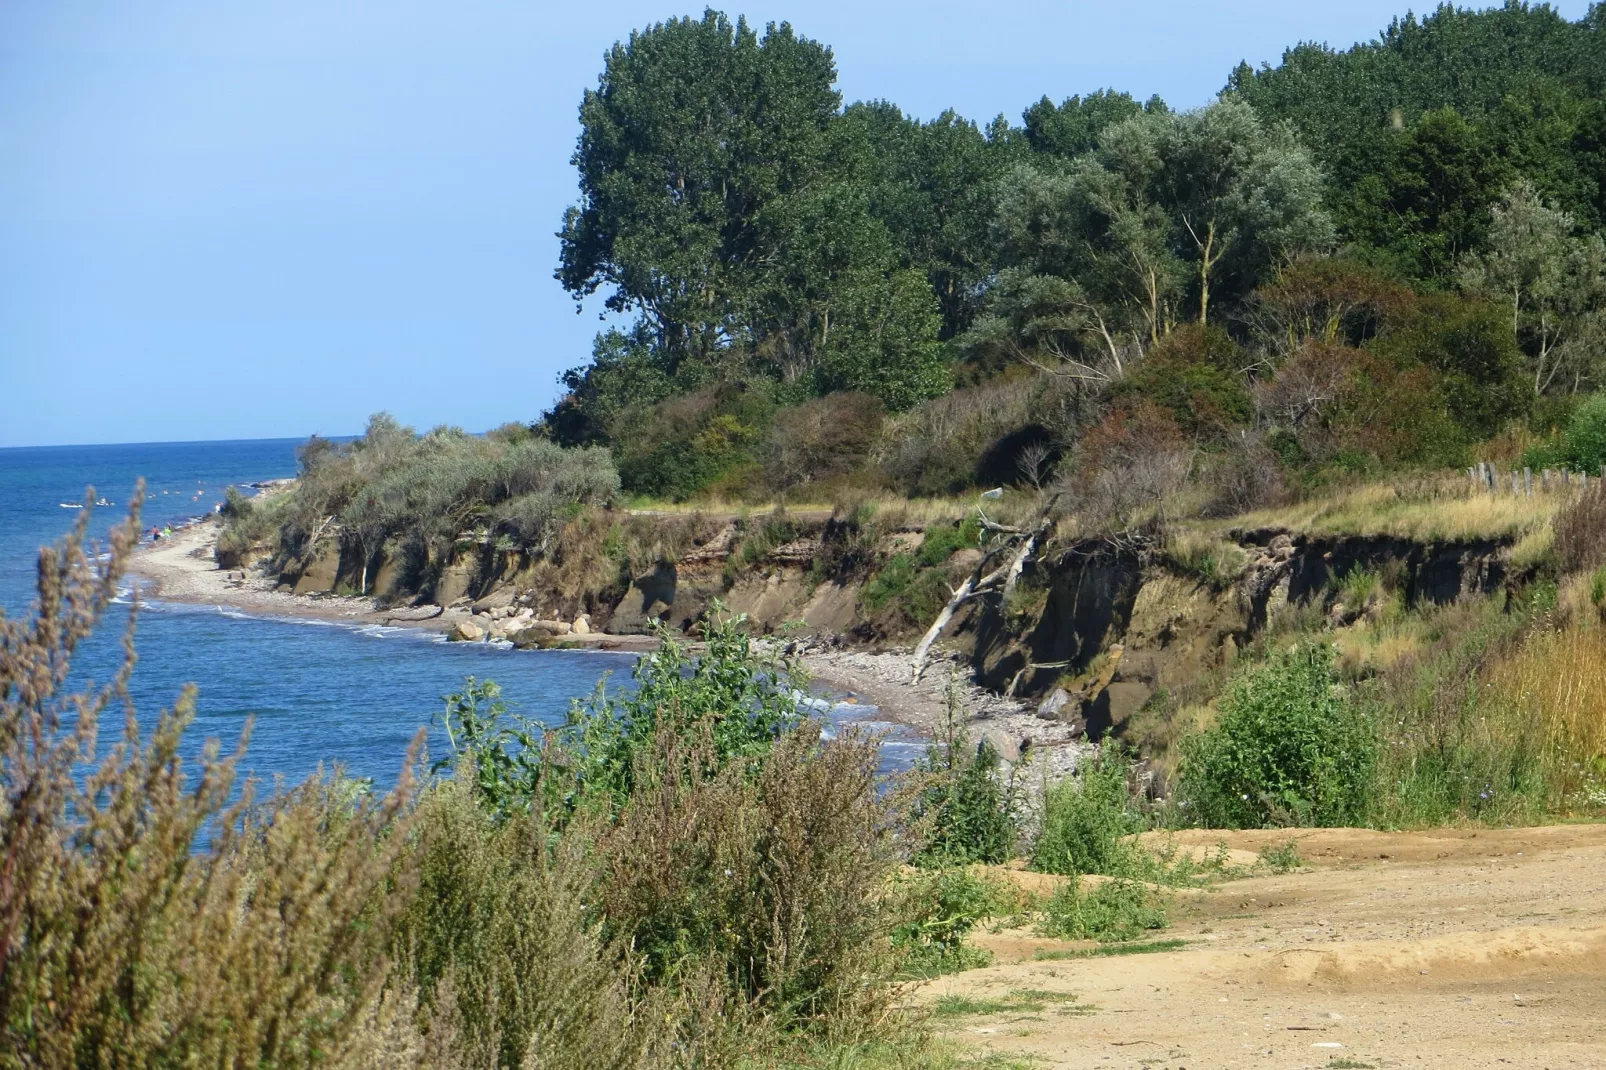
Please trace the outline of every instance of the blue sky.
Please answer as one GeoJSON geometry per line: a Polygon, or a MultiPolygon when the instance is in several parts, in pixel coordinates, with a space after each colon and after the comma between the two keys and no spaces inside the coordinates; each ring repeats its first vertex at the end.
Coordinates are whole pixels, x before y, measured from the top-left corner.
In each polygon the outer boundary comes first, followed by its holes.
{"type": "MultiPolygon", "coordinates": [[[[575,196],[570,165],[580,93],[595,82],[604,49],[636,27],[702,7],[635,0],[563,5],[465,0],[445,2],[10,0],[0,13],[0,446],[350,434],[381,407],[420,427],[449,422],[474,430],[536,417],[557,395],[556,375],[587,358],[600,304],[580,314],[552,277],[560,212],[575,196]]],[[[800,0],[725,6],[757,23],[782,19],[834,47],[846,100],[884,97],[925,118],[949,106],[974,119],[1018,115],[1028,102],[1111,86],[1187,108],[1210,100],[1238,59],[1275,62],[1285,46],[1307,39],[1342,45],[1374,36],[1404,5],[1374,0],[1319,5],[1278,0],[1127,0],[1123,3],[800,0]]],[[[1587,0],[1558,4],[1570,19],[1583,15],[1587,0]]]]}

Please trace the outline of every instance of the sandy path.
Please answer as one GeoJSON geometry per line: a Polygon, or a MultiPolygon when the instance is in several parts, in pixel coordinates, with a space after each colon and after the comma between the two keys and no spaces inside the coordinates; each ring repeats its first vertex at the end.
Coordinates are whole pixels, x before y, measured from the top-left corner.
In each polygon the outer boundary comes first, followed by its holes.
{"type": "MultiPolygon", "coordinates": [[[[1372,1067],[1606,1067],[1606,824],[1507,830],[1454,830],[1399,834],[1352,830],[1297,832],[1305,865],[1299,872],[1229,882],[1177,900],[1168,937],[1188,940],[1181,950],[1125,957],[1032,961],[1035,949],[1066,946],[1021,932],[983,935],[978,942],[995,947],[996,965],[930,983],[914,997],[924,1003],[946,993],[994,1000],[1019,989],[1061,993],[1068,1001],[1036,1012],[938,1018],[939,1029],[984,1049],[1039,1060],[1035,1065],[1070,1068],[1372,1067]]],[[[1287,833],[1187,833],[1183,839],[1253,852],[1287,833]]]]}

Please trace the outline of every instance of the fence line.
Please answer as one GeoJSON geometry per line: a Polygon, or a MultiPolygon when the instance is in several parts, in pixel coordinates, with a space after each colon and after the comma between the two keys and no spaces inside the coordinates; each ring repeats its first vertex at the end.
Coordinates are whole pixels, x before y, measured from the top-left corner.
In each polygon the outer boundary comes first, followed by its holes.
{"type": "Polygon", "coordinates": [[[1495,494],[1509,493],[1514,496],[1531,496],[1536,492],[1545,493],[1586,491],[1592,480],[1606,481],[1606,464],[1601,465],[1599,473],[1592,477],[1587,471],[1564,469],[1540,469],[1537,482],[1533,468],[1511,469],[1503,473],[1492,463],[1481,461],[1466,470],[1472,488],[1495,494]]]}

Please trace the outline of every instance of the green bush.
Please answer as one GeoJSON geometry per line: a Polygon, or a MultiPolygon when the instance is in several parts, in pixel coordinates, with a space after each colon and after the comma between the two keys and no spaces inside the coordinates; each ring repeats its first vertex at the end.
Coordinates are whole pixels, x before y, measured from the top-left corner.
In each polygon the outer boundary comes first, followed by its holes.
{"type": "Polygon", "coordinates": [[[892,944],[902,957],[902,970],[905,976],[927,978],[988,965],[989,953],[966,943],[966,936],[982,921],[1012,907],[1004,902],[996,889],[964,868],[948,868],[910,875],[901,884],[901,922],[892,930],[892,944]]]}
{"type": "Polygon", "coordinates": [[[1167,928],[1169,923],[1163,894],[1140,881],[1118,878],[1094,883],[1084,890],[1084,878],[1074,876],[1056,891],[1047,904],[1041,928],[1044,935],[1067,939],[1093,939],[1103,942],[1122,942],[1136,939],[1148,932],[1167,928]]]}
{"type": "Polygon", "coordinates": [[[1013,782],[1004,782],[997,753],[984,741],[974,749],[959,723],[956,701],[951,697],[943,737],[932,745],[914,771],[927,780],[912,809],[914,820],[928,828],[925,841],[913,857],[917,865],[939,867],[976,862],[997,864],[1006,861],[1014,852],[1018,828],[1013,782]]]}
{"type": "Polygon", "coordinates": [[[1574,407],[1559,435],[1529,449],[1523,456],[1522,464],[1534,468],[1562,468],[1596,474],[1606,462],[1606,394],[1595,394],[1581,400],[1574,407]]]}
{"type": "Polygon", "coordinates": [[[640,657],[632,671],[635,688],[617,699],[609,695],[603,682],[588,700],[574,702],[560,736],[566,781],[575,800],[583,796],[619,805],[632,794],[645,747],[660,729],[684,733],[708,732],[716,766],[735,763],[755,768],[781,735],[800,727],[798,697],[806,678],[794,660],[754,646],[745,629],[746,616],[731,616],[717,600],[709,609],[702,653],[694,658],[661,627],[658,648],[640,657]]]}
{"type": "Polygon", "coordinates": [[[1339,825],[1358,822],[1365,817],[1378,748],[1369,720],[1336,692],[1331,646],[1306,644],[1272,655],[1269,661],[1238,676],[1220,703],[1220,718],[1214,726],[1183,740],[1179,777],[1180,805],[1190,821],[1203,826],[1237,828],[1285,825],[1339,825]]]}
{"type": "Polygon", "coordinates": [[[1107,739],[1095,755],[1078,767],[1077,776],[1055,783],[1045,795],[1041,829],[1032,847],[1032,867],[1043,872],[1071,875],[1091,874],[1134,875],[1145,868],[1141,854],[1128,837],[1146,828],[1147,821],[1136,811],[1128,785],[1129,757],[1118,742],[1107,739]]]}

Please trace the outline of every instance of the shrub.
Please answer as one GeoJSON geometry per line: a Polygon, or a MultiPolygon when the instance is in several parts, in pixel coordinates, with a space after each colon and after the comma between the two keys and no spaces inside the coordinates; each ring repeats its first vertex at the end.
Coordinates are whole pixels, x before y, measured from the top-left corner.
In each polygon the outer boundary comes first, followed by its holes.
{"type": "Polygon", "coordinates": [[[1574,406],[1559,436],[1541,443],[1525,452],[1521,462],[1526,466],[1537,468],[1557,467],[1594,474],[1599,472],[1606,463],[1606,394],[1595,394],[1581,400],[1574,406]]]}
{"type": "Polygon", "coordinates": [[[62,1068],[116,1061],[133,1065],[336,1065],[361,1058],[375,1028],[405,1034],[411,1024],[385,1001],[386,933],[410,895],[411,881],[396,868],[409,834],[405,813],[414,787],[408,769],[384,798],[353,791],[347,782],[318,778],[255,807],[246,795],[229,807],[236,757],[220,759],[215,743],[202,752],[195,782],[186,780],[178,744],[193,714],[194,690],[189,688],[144,738],[130,709],[122,742],[94,759],[100,715],[112,700],[124,698],[134,659],[131,636],[122,667],[108,687],[65,694],[70,657],[112,601],[138,533],[139,492],[129,520],[112,531],[104,560],[84,547],[88,510],[61,545],[40,551],[36,618],[0,621],[0,767],[5,771],[0,840],[7,876],[0,884],[0,1044],[7,1064],[62,1068]]]}
{"type": "Polygon", "coordinates": [[[1077,776],[1056,782],[1045,795],[1041,829],[1032,847],[1031,865],[1042,872],[1070,875],[1093,874],[1132,875],[1143,869],[1138,850],[1128,838],[1145,827],[1147,822],[1134,809],[1128,783],[1130,760],[1118,741],[1106,740],[1095,754],[1078,767],[1077,776]]]}
{"type": "Polygon", "coordinates": [[[800,726],[798,697],[805,678],[795,660],[754,646],[744,627],[746,616],[729,616],[717,601],[710,608],[705,630],[705,650],[695,659],[660,627],[658,648],[642,656],[631,670],[635,688],[620,698],[610,697],[602,683],[588,700],[574,703],[560,737],[564,750],[556,757],[568,765],[565,774],[572,792],[621,805],[632,793],[644,749],[661,728],[671,733],[708,734],[714,767],[755,768],[780,736],[800,726]]]}
{"type": "Polygon", "coordinates": [[[1209,827],[1262,827],[1276,825],[1337,825],[1356,822],[1364,817],[1378,749],[1368,720],[1335,691],[1332,649],[1326,645],[1308,644],[1274,654],[1266,663],[1239,675],[1221,701],[1220,718],[1214,726],[1183,741],[1178,783],[1182,802],[1191,821],[1209,827]]]}
{"type": "Polygon", "coordinates": [[[463,535],[491,543],[500,538],[516,550],[543,551],[565,513],[579,506],[606,504],[621,486],[608,451],[598,448],[563,449],[522,429],[479,437],[445,426],[420,436],[382,412],[371,417],[364,437],[338,445],[315,437],[300,450],[299,479],[292,490],[227,518],[218,543],[232,554],[265,541],[261,516],[278,516],[277,549],[283,559],[304,559],[327,534],[339,534],[343,548],[356,558],[358,575],[347,577],[365,594],[370,567],[387,547],[429,568],[444,565],[463,535]]]}
{"type": "Polygon", "coordinates": [[[634,425],[615,439],[623,488],[633,493],[684,501],[711,486],[724,475],[753,463],[766,438],[775,407],[771,387],[758,383],[734,382],[669,399],[638,413],[634,425]]]}
{"type": "Polygon", "coordinates": [[[906,876],[899,887],[903,900],[899,923],[892,931],[892,945],[902,956],[902,972],[907,976],[927,978],[988,965],[992,957],[987,952],[966,943],[966,937],[978,923],[1013,906],[998,889],[964,868],[946,868],[906,876]]]}
{"type": "Polygon", "coordinates": [[[878,452],[884,471],[893,483],[911,495],[933,495],[953,493],[973,485],[984,458],[998,441],[1035,422],[1037,403],[1043,387],[1035,378],[997,378],[972,387],[955,390],[887,420],[883,433],[883,443],[878,452]]]}
{"type": "Polygon", "coordinates": [[[415,843],[406,862],[417,874],[417,890],[392,939],[401,975],[417,989],[422,1012],[441,1063],[489,1067],[634,1068],[655,1064],[674,1038],[663,1036],[659,1024],[676,1020],[665,993],[641,993],[631,985],[632,972],[620,965],[620,949],[608,945],[598,932],[593,907],[594,865],[583,837],[560,837],[538,811],[500,819],[485,806],[472,772],[436,786],[422,801],[414,825],[415,843]]]}
{"type": "Polygon", "coordinates": [[[640,698],[585,706],[601,725],[573,724],[538,741],[516,718],[508,728],[493,685],[471,682],[448,706],[457,775],[415,794],[409,762],[396,789],[381,799],[353,781],[318,777],[259,806],[247,795],[227,809],[235,760],[204,750],[197,784],[186,785],[178,754],[194,693],[189,690],[143,741],[131,713],[125,742],[86,769],[102,709],[125,692],[133,652],[108,688],[64,695],[71,654],[111,601],[138,531],[137,514],[115,531],[105,558],[84,549],[87,510],[70,539],[41,554],[38,619],[0,622],[0,760],[5,771],[0,840],[10,876],[0,887],[0,1061],[55,1069],[113,1061],[165,1065],[602,1067],[717,1066],[819,1040],[872,1037],[887,1017],[898,897],[887,892],[900,856],[898,795],[878,792],[874,740],[850,734],[831,740],[789,716],[787,679],[725,627],[715,625],[710,654],[691,667],[668,641],[640,678],[640,698]],[[631,775],[610,780],[611,763],[628,762],[631,775]]]}
{"type": "Polygon", "coordinates": [[[928,829],[925,841],[914,857],[917,864],[938,867],[976,862],[1000,864],[1013,855],[1018,827],[1013,782],[1004,781],[997,752],[985,741],[973,748],[960,723],[958,695],[951,692],[943,737],[932,744],[914,772],[927,780],[912,809],[912,816],[928,829]]]}
{"type": "Polygon", "coordinates": [[[765,481],[775,490],[785,490],[814,483],[823,483],[844,475],[863,465],[878,437],[885,412],[879,400],[866,394],[838,393],[778,411],[772,424],[765,454],[765,481]]]}
{"type": "Polygon", "coordinates": [[[1054,488],[1074,512],[1086,532],[1128,538],[1139,535],[1162,522],[1168,499],[1182,488],[1191,469],[1194,452],[1168,411],[1140,398],[1134,402],[1113,408],[1100,423],[1089,429],[1079,445],[1075,465],[1063,466],[1054,488]]]}
{"type": "Polygon", "coordinates": [[[894,964],[886,953],[894,920],[884,889],[899,862],[889,806],[876,792],[878,751],[873,739],[850,734],[824,742],[815,723],[785,732],[764,757],[749,763],[721,761],[717,719],[704,715],[684,729],[662,720],[637,756],[633,792],[612,823],[592,827],[601,866],[594,895],[607,935],[639,954],[648,980],[672,980],[688,969],[712,970],[734,1004],[752,1006],[783,1023],[834,1022],[848,1028],[884,1011],[885,990],[876,983],[889,977],[894,964]]]}
{"type": "Polygon", "coordinates": [[[1086,882],[1082,877],[1073,877],[1057,890],[1047,904],[1041,929],[1044,935],[1068,939],[1093,939],[1103,942],[1123,942],[1136,939],[1148,932],[1166,928],[1169,924],[1163,895],[1140,881],[1121,878],[1098,882],[1086,882]]]}
{"type": "Polygon", "coordinates": [[[1118,382],[1110,394],[1118,403],[1128,399],[1139,399],[1164,409],[1187,436],[1196,441],[1219,441],[1233,428],[1246,424],[1253,415],[1253,405],[1241,373],[1250,361],[1221,327],[1189,324],[1177,328],[1153,349],[1136,371],[1118,382]]]}

